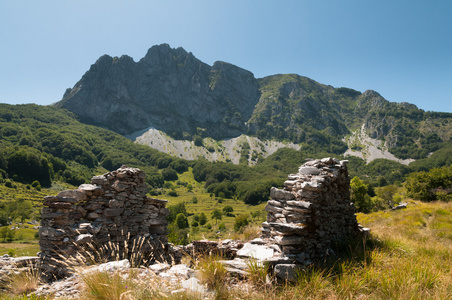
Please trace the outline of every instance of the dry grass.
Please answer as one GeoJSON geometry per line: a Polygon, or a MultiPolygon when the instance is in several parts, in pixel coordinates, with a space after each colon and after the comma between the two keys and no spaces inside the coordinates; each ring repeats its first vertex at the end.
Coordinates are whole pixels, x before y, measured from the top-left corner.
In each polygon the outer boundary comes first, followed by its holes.
{"type": "Polygon", "coordinates": [[[41,282],[41,271],[39,267],[35,266],[31,266],[25,270],[12,274],[9,278],[8,282],[7,287],[10,293],[14,295],[21,295],[30,293],[36,290],[41,282]]]}
{"type": "Polygon", "coordinates": [[[172,294],[156,278],[138,277],[136,273],[98,274],[90,275],[84,279],[87,287],[81,299],[257,299],[267,300],[304,299],[452,299],[452,236],[450,230],[452,226],[452,203],[424,203],[412,201],[406,210],[379,212],[366,215],[360,213],[357,218],[361,224],[372,229],[372,237],[362,240],[356,240],[351,243],[337,246],[334,250],[339,258],[326,260],[323,265],[309,268],[299,272],[297,282],[278,284],[267,278],[265,267],[255,262],[249,262],[250,275],[249,280],[240,282],[230,280],[224,267],[216,257],[205,257],[193,262],[198,270],[199,280],[215,292],[204,295],[187,292],[172,294]]]}

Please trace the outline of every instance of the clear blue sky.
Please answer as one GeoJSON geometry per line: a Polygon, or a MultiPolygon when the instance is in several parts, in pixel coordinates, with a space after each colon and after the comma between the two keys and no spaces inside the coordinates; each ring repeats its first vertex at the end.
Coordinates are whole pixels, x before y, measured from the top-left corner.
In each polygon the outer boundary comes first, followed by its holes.
{"type": "Polygon", "coordinates": [[[252,0],[190,0],[150,0],[65,0],[27,1],[0,0],[0,103],[34,103],[46,105],[60,100],[66,88],[72,87],[101,55],[119,56],[126,54],[139,61],[151,46],[167,42],[173,48],[182,47],[210,65],[217,60],[226,61],[251,71],[257,78],[279,73],[295,73],[335,87],[349,87],[363,92],[368,89],[376,90],[389,101],[413,103],[425,110],[452,112],[452,0],[423,1],[411,0],[286,0],[282,1],[252,0]]]}

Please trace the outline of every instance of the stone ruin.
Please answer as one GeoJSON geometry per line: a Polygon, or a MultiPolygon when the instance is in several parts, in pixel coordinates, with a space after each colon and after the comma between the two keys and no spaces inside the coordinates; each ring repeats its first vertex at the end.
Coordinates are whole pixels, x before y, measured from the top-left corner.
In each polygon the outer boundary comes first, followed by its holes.
{"type": "Polygon", "coordinates": [[[69,190],[60,192],[57,196],[48,196],[44,198],[44,206],[41,217],[41,227],[39,231],[42,266],[44,271],[58,278],[66,275],[61,263],[62,257],[69,258],[74,257],[81,251],[95,251],[96,248],[106,250],[108,255],[115,255],[112,259],[119,258],[129,258],[133,251],[140,251],[141,257],[152,257],[160,261],[167,261],[171,259],[168,252],[167,225],[166,217],[168,213],[166,206],[167,201],[146,197],[147,190],[145,179],[145,173],[138,169],[124,166],[119,169],[102,175],[93,177],[90,184],[81,184],[77,190],[69,190]]]}
{"type": "Polygon", "coordinates": [[[279,246],[282,256],[293,257],[299,262],[319,261],[329,255],[334,244],[349,240],[366,230],[358,225],[355,214],[355,208],[350,199],[350,182],[348,174],[346,160],[340,161],[334,158],[326,158],[318,160],[310,160],[299,168],[298,173],[289,175],[283,189],[271,188],[270,199],[264,209],[268,212],[267,221],[262,224],[262,237],[279,246]]]}
{"type": "Polygon", "coordinates": [[[159,262],[179,262],[183,252],[194,256],[211,253],[220,255],[227,260],[223,261],[230,273],[245,277],[247,266],[246,259],[250,258],[269,263],[270,270],[277,278],[284,279],[294,278],[297,268],[321,261],[330,255],[335,255],[332,250],[337,243],[341,243],[368,231],[357,223],[354,206],[350,201],[350,183],[347,168],[347,161],[340,161],[334,158],[325,158],[320,160],[310,160],[300,167],[298,173],[289,175],[283,189],[271,188],[269,201],[264,209],[268,212],[267,221],[262,223],[262,237],[245,243],[239,241],[225,240],[220,242],[208,241],[195,241],[190,245],[179,247],[171,247],[167,241],[166,200],[151,199],[146,196],[145,174],[138,169],[124,167],[100,176],[94,176],[90,184],[83,184],[76,190],[63,191],[56,196],[45,196],[40,232],[41,257],[43,270],[57,277],[62,277],[61,257],[73,257],[88,244],[100,246],[113,243],[120,251],[120,258],[126,258],[139,239],[144,239],[147,249],[140,249],[143,254],[150,253],[159,262]]]}

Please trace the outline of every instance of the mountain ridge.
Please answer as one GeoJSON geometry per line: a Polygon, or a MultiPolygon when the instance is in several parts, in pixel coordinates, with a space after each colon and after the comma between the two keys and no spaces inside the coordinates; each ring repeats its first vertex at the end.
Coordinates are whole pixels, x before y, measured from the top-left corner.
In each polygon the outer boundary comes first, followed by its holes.
{"type": "Polygon", "coordinates": [[[143,58],[135,63],[131,57],[124,55],[119,58],[105,55],[99,58],[73,87],[65,92],[63,99],[55,104],[76,114],[83,122],[104,127],[125,135],[152,127],[180,140],[195,140],[209,137],[218,140],[234,138],[244,134],[266,140],[288,141],[306,147],[317,148],[341,155],[354,146],[346,141],[348,136],[363,128],[369,138],[380,140],[386,149],[398,159],[420,159],[439,149],[452,138],[452,114],[427,112],[417,108],[414,104],[389,102],[376,91],[368,90],[363,93],[349,88],[336,88],[296,74],[278,74],[256,79],[251,72],[231,64],[219,61],[210,66],[197,59],[193,54],[180,47],[175,49],[166,44],[151,47],[143,58]]]}

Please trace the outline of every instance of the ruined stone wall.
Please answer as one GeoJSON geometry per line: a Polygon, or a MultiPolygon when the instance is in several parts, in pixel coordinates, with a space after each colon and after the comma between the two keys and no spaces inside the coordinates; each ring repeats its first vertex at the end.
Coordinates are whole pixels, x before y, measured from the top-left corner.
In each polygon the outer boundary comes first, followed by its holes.
{"type": "Polygon", "coordinates": [[[357,235],[361,231],[355,216],[355,209],[350,200],[350,183],[347,168],[347,161],[342,161],[332,158],[326,158],[319,160],[312,160],[307,162],[299,168],[299,172],[288,176],[288,180],[284,184],[284,189],[271,188],[270,199],[264,209],[268,212],[267,221],[262,224],[262,236],[269,239],[280,247],[283,254],[300,256],[300,260],[319,260],[326,256],[334,243],[341,242],[357,235]]]}
{"type": "Polygon", "coordinates": [[[57,277],[65,275],[57,273],[64,271],[60,264],[61,256],[69,258],[74,257],[81,251],[99,251],[106,255],[114,255],[124,259],[134,251],[145,257],[153,257],[160,261],[170,259],[167,255],[168,245],[166,233],[168,211],[166,207],[167,200],[152,199],[146,196],[147,189],[145,181],[145,174],[141,170],[124,166],[119,169],[102,175],[93,177],[90,184],[83,184],[76,190],[61,191],[57,196],[46,196],[42,213],[41,227],[39,231],[41,255],[44,269],[57,277]],[[111,253],[105,249],[115,249],[111,253]]]}

